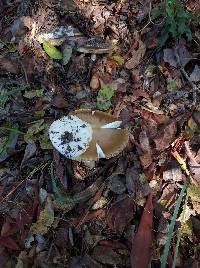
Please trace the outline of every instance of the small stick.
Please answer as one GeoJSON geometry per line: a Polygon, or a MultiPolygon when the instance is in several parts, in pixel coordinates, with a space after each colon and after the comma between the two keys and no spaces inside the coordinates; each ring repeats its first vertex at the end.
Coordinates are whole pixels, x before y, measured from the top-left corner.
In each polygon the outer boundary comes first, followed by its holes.
{"type": "Polygon", "coordinates": [[[173,151],[172,149],[171,153],[173,157],[177,160],[180,165],[181,168],[186,174],[190,179],[190,180],[195,186],[199,187],[198,183],[195,181],[191,175],[191,173],[188,169],[186,164],[184,160],[177,151],[173,151]]]}

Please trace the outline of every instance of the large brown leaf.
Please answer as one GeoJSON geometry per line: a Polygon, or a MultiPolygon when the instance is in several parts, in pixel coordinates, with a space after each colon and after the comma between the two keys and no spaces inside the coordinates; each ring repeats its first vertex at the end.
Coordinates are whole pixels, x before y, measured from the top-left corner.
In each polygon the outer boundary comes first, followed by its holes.
{"type": "Polygon", "coordinates": [[[157,137],[153,139],[156,145],[156,149],[160,151],[162,151],[170,146],[170,145],[174,140],[177,129],[176,122],[171,122],[171,123],[164,127],[157,137]]]}
{"type": "Polygon", "coordinates": [[[131,267],[134,268],[147,268],[150,260],[152,243],[152,231],[153,215],[152,194],[150,194],[147,201],[142,217],[140,223],[138,231],[133,238],[132,244],[131,257],[131,267]]]}
{"type": "Polygon", "coordinates": [[[122,233],[127,224],[131,221],[134,216],[134,205],[133,198],[129,197],[128,197],[113,204],[110,209],[108,213],[107,219],[107,223],[109,227],[113,230],[118,233],[122,233]]]}

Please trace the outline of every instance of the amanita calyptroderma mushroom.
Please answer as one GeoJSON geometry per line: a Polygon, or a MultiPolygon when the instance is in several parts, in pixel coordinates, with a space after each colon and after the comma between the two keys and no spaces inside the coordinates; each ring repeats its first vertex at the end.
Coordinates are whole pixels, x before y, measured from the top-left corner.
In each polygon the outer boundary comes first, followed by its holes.
{"type": "Polygon", "coordinates": [[[53,122],[50,127],[49,132],[50,139],[54,147],[62,154],[68,158],[80,161],[95,161],[101,158],[110,158],[120,153],[126,146],[128,142],[128,131],[120,128],[122,121],[118,121],[118,120],[115,116],[99,111],[94,111],[86,109],[81,109],[83,110],[78,110],[72,113],[71,114],[53,122]]]}

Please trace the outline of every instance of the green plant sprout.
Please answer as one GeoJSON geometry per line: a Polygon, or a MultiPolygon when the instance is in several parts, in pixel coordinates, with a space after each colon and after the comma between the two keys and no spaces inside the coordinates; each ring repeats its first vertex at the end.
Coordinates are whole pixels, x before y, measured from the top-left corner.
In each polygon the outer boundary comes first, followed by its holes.
{"type": "Polygon", "coordinates": [[[180,0],[166,0],[165,5],[165,6],[159,9],[160,10],[156,9],[151,12],[150,17],[151,21],[165,14],[164,23],[164,25],[160,33],[160,47],[164,46],[169,37],[171,36],[174,40],[181,37],[181,36],[185,35],[188,41],[192,41],[192,33],[189,24],[191,20],[195,18],[191,13],[186,10],[185,9],[182,1],[180,0]]]}

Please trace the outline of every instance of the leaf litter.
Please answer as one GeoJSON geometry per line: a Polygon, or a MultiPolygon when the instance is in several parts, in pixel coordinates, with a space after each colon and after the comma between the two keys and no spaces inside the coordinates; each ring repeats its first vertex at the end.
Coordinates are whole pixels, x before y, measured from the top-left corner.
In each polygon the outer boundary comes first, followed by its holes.
{"type": "MultiPolygon", "coordinates": [[[[110,1],[61,1],[61,5],[53,1],[37,3],[27,1],[14,3],[3,1],[0,5],[2,12],[0,43],[0,215],[0,267],[105,267],[161,267],[165,259],[172,263],[175,255],[177,266],[188,267],[200,261],[198,253],[200,236],[199,231],[200,198],[199,189],[200,142],[199,71],[198,28],[195,23],[191,25],[195,40],[187,43],[184,36],[175,41],[170,36],[164,47],[159,47],[159,33],[162,26],[149,20],[157,6],[158,2],[110,1]],[[48,136],[48,129],[52,122],[79,108],[98,109],[122,118],[122,126],[129,130],[130,139],[126,149],[119,156],[109,159],[103,159],[90,165],[65,158],[53,149],[48,136]],[[187,177],[191,179],[186,194],[181,194],[181,203],[179,197],[187,177]],[[168,252],[164,248],[166,241],[170,241],[173,235],[172,246],[168,243],[168,252]],[[179,246],[178,257],[175,248],[176,242],[179,246]],[[185,222],[181,223],[182,215],[185,215],[185,222]],[[180,202],[178,214],[176,203],[180,202]]],[[[196,13],[199,5],[190,1],[184,4],[186,8],[196,13]]]]}

